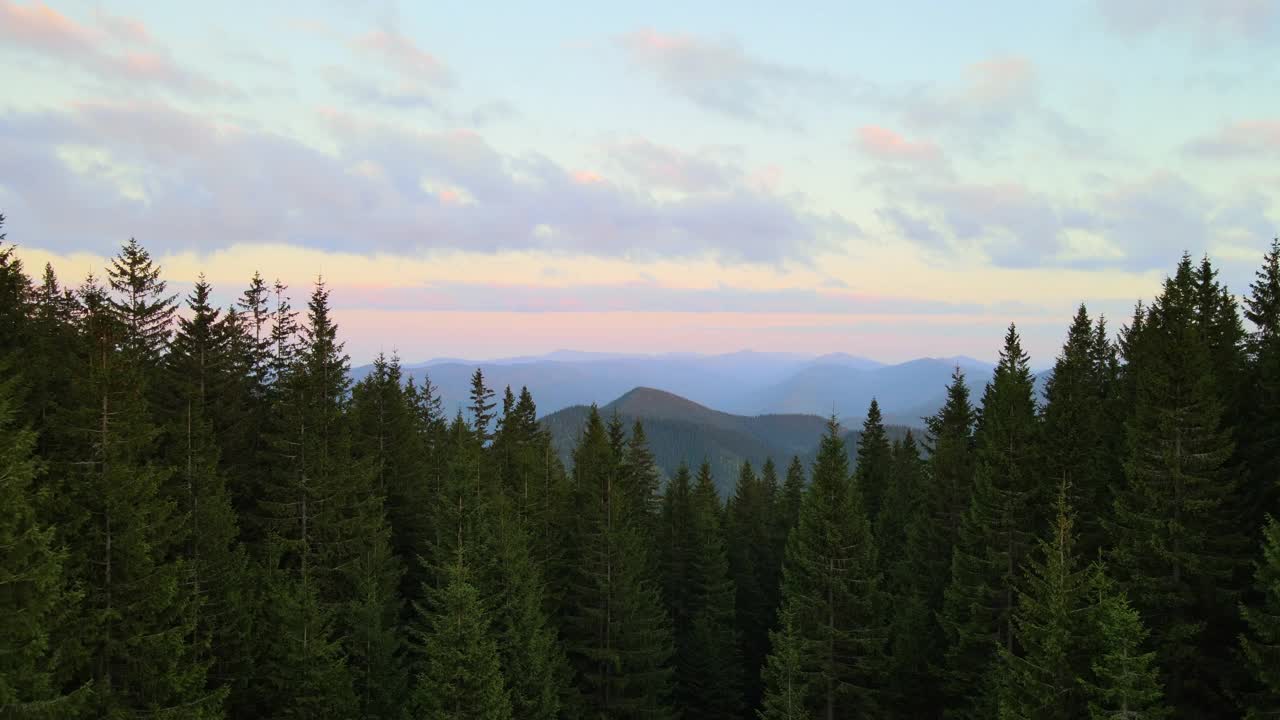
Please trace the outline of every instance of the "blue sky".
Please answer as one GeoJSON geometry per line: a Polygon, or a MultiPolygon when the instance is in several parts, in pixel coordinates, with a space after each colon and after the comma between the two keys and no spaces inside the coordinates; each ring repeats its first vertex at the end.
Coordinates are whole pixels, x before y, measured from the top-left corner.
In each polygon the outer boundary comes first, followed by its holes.
{"type": "Polygon", "coordinates": [[[224,3],[195,12],[181,3],[0,2],[0,210],[27,263],[50,263],[73,283],[132,235],[157,254],[180,290],[202,269],[228,301],[255,269],[288,282],[299,297],[318,274],[327,278],[355,360],[392,347],[410,360],[442,355],[477,357],[573,348],[711,352],[741,349],[852,352],[889,360],[925,355],[993,356],[1006,323],[1017,321],[1040,365],[1053,356],[1074,306],[1084,299],[1119,325],[1137,298],[1149,297],[1183,250],[1213,255],[1233,289],[1243,291],[1278,225],[1280,184],[1280,0],[1111,0],[1051,3],[559,3],[224,3]]]}

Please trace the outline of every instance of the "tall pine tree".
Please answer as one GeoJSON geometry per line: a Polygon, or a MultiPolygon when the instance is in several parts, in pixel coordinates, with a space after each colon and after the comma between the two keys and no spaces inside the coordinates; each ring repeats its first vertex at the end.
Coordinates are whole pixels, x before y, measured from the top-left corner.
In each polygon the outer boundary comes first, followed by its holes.
{"type": "Polygon", "coordinates": [[[1212,369],[1213,353],[1197,310],[1199,294],[1191,260],[1185,254],[1174,276],[1165,281],[1162,293],[1128,332],[1126,352],[1128,382],[1132,383],[1133,403],[1127,427],[1128,443],[1124,485],[1117,493],[1110,531],[1114,544],[1110,566],[1134,605],[1146,617],[1153,618],[1153,639],[1170,699],[1182,717],[1218,717],[1225,703],[1223,684],[1233,669],[1220,635],[1235,636],[1237,619],[1223,611],[1235,603],[1243,537],[1238,526],[1237,479],[1229,468],[1234,446],[1222,423],[1223,404],[1212,369]]]}
{"type": "MultiPolygon", "coordinates": [[[[805,704],[811,714],[829,719],[881,714],[881,691],[884,683],[886,627],[884,599],[881,592],[874,545],[862,501],[852,481],[840,428],[833,416],[821,442],[810,485],[803,502],[799,524],[789,540],[784,565],[783,614],[790,615],[803,650],[804,669],[810,691],[805,704]]],[[[787,649],[775,647],[769,661],[770,667],[786,661],[777,655],[787,649]]],[[[766,697],[777,695],[779,687],[766,688],[766,697]]]]}
{"type": "Polygon", "coordinates": [[[1011,653],[1014,647],[1013,614],[1021,563],[1034,546],[1038,531],[1037,502],[1043,500],[1037,469],[1038,424],[1029,363],[1015,328],[1010,326],[993,379],[987,386],[976,433],[976,464],[974,490],[969,509],[962,520],[952,558],[951,584],[947,588],[941,621],[947,636],[947,674],[951,700],[949,716],[976,718],[990,717],[994,697],[988,688],[977,689],[1000,647],[1011,653]]]}

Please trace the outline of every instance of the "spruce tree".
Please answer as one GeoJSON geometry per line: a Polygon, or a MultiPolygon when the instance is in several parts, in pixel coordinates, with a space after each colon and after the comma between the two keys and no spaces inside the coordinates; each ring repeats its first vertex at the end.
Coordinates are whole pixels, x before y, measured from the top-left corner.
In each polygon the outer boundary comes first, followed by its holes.
{"type": "Polygon", "coordinates": [[[559,643],[557,630],[548,615],[545,584],[542,571],[533,557],[526,523],[519,515],[515,503],[506,497],[497,499],[496,524],[487,541],[489,554],[493,562],[490,577],[477,583],[479,589],[487,586],[493,596],[486,614],[491,618],[493,636],[498,639],[500,666],[508,688],[514,717],[532,720],[550,720],[560,717],[569,698],[571,676],[567,660],[559,643]]]}
{"type": "Polygon", "coordinates": [[[29,340],[29,324],[32,314],[29,306],[33,300],[33,291],[30,280],[25,273],[21,259],[15,256],[15,246],[3,244],[6,237],[3,231],[4,216],[0,213],[0,349],[0,361],[6,361],[8,355],[25,346],[29,340]]]}
{"type": "Polygon", "coordinates": [[[982,410],[975,435],[976,465],[974,489],[969,509],[962,520],[952,558],[951,583],[947,588],[941,621],[948,641],[946,654],[948,685],[952,700],[947,714],[955,717],[990,718],[990,688],[974,691],[1001,647],[1010,652],[1014,649],[1013,614],[1021,564],[1034,546],[1037,531],[1037,502],[1043,499],[1036,471],[1037,421],[1032,378],[1016,329],[1010,326],[996,371],[984,394],[982,410]]]}
{"type": "Polygon", "coordinates": [[[1089,676],[1091,658],[1101,650],[1097,625],[1097,597],[1106,590],[1099,567],[1093,564],[1082,567],[1067,498],[1068,488],[1063,484],[1057,504],[1057,517],[1049,539],[1040,541],[1038,551],[1028,560],[1025,577],[1019,589],[1013,629],[1014,644],[1000,647],[998,663],[993,669],[999,716],[1003,718],[1081,718],[1087,714],[1087,698],[1080,680],[1089,676]]]}
{"type": "Polygon", "coordinates": [[[785,538],[796,526],[799,521],[800,510],[807,481],[804,467],[797,455],[793,457],[788,467],[775,515],[777,519],[776,526],[776,534],[781,540],[781,549],[785,550],[785,538]]]}
{"type": "Polygon", "coordinates": [[[629,507],[617,483],[621,468],[619,457],[624,442],[616,433],[611,435],[593,406],[573,455],[576,521],[566,547],[573,576],[563,600],[565,645],[576,675],[585,713],[589,716],[605,716],[617,719],[671,717],[672,670],[670,666],[673,650],[670,622],[662,603],[658,587],[651,579],[645,544],[635,527],[621,514],[629,507]]]}
{"type": "Polygon", "coordinates": [[[959,535],[961,522],[969,506],[973,488],[973,430],[975,414],[963,373],[957,367],[946,390],[946,402],[937,414],[925,419],[927,435],[925,446],[928,453],[928,482],[932,492],[927,493],[924,517],[908,530],[914,574],[929,584],[925,593],[931,612],[941,611],[944,590],[951,580],[951,557],[959,535]]]}
{"type": "MultiPolygon", "coordinates": [[[[43,469],[34,454],[35,433],[17,425],[17,404],[14,400],[14,379],[0,381],[0,589],[0,687],[0,717],[73,717],[81,698],[62,694],[55,671],[60,659],[57,647],[50,642],[54,626],[75,609],[78,595],[67,592],[63,572],[65,553],[54,545],[54,531],[38,518],[35,480],[43,469]]],[[[9,370],[11,366],[0,362],[0,369],[9,370]]]]}
{"type": "Polygon", "coordinates": [[[688,635],[684,642],[683,664],[677,668],[678,706],[688,717],[715,718],[740,718],[743,710],[742,686],[744,674],[740,652],[735,610],[735,588],[730,576],[727,556],[720,521],[719,497],[708,466],[704,464],[691,494],[690,511],[692,551],[690,555],[690,613],[688,635]]]}
{"type": "Polygon", "coordinates": [[[79,347],[85,370],[71,377],[77,413],[67,421],[83,434],[75,445],[80,455],[71,454],[57,464],[60,480],[52,510],[58,518],[58,542],[68,548],[66,571],[84,594],[81,613],[58,629],[58,641],[74,671],[69,681],[73,686],[93,682],[93,715],[112,718],[144,713],[182,712],[188,718],[220,718],[223,693],[206,689],[207,656],[195,634],[193,604],[199,601],[188,582],[188,565],[179,555],[182,519],[174,501],[165,490],[172,475],[159,460],[156,445],[157,434],[147,397],[147,363],[137,353],[147,335],[139,332],[139,327],[152,327],[156,335],[166,332],[141,321],[130,328],[128,314],[119,313],[102,287],[91,277],[81,290],[82,312],[79,347]]]}
{"type": "Polygon", "coordinates": [[[659,569],[662,582],[664,602],[671,621],[675,650],[674,661],[677,668],[687,665],[692,616],[694,612],[693,556],[695,552],[695,543],[693,513],[692,480],[687,464],[681,463],[672,479],[665,488],[660,519],[659,546],[659,569]]]}
{"type": "Polygon", "coordinates": [[[1119,479],[1120,464],[1114,458],[1112,439],[1122,433],[1122,429],[1110,421],[1111,414],[1107,412],[1109,359],[1114,352],[1105,336],[1101,321],[1095,326],[1085,307],[1081,304],[1068,332],[1067,339],[1046,384],[1043,417],[1044,459],[1047,477],[1068,487],[1070,504],[1075,510],[1079,519],[1079,546],[1082,557],[1093,557],[1105,544],[1105,534],[1100,519],[1109,512],[1111,501],[1110,489],[1119,479]]]}
{"type": "MultiPolygon", "coordinates": [[[[437,498],[431,493],[427,428],[420,425],[415,388],[413,395],[404,382],[398,358],[379,355],[374,360],[372,372],[352,387],[350,413],[353,434],[352,449],[354,459],[362,465],[372,467],[374,492],[385,499],[385,512],[390,531],[391,550],[402,573],[399,592],[403,598],[415,598],[426,576],[417,561],[427,545],[430,507],[437,498]]],[[[428,425],[435,425],[435,420],[427,419],[428,425]]]]}
{"type": "Polygon", "coordinates": [[[855,479],[859,491],[863,496],[869,520],[874,526],[879,515],[888,486],[892,460],[890,443],[886,434],[878,402],[872,398],[858,443],[855,479]]]}
{"type": "Polygon", "coordinates": [[[176,295],[167,295],[167,283],[160,278],[161,268],[153,262],[148,252],[132,237],[111,261],[108,271],[109,286],[116,293],[110,302],[121,325],[120,343],[128,361],[142,364],[146,370],[157,365],[166,349],[176,311],[176,295]]]}
{"type": "Polygon", "coordinates": [[[1235,448],[1222,423],[1222,404],[1211,367],[1212,352],[1197,316],[1197,287],[1190,259],[1185,254],[1175,275],[1165,281],[1163,291],[1127,335],[1128,382],[1132,382],[1133,402],[1127,428],[1126,482],[1117,492],[1110,532],[1114,542],[1110,565],[1128,596],[1142,615],[1160,620],[1153,624],[1153,640],[1170,699],[1181,716],[1214,717],[1223,708],[1223,687],[1233,667],[1221,635],[1234,636],[1239,618],[1224,611],[1236,601],[1242,542],[1236,501],[1237,479],[1228,466],[1235,448]]]}
{"type": "Polygon", "coordinates": [[[912,432],[908,430],[902,442],[894,444],[890,482],[875,530],[875,536],[886,589],[892,599],[890,618],[889,691],[895,708],[904,713],[923,715],[933,710],[931,693],[923,691],[931,684],[930,667],[936,642],[932,616],[925,601],[926,582],[914,575],[908,533],[923,520],[926,499],[925,466],[912,432]]]}
{"type": "Polygon", "coordinates": [[[1131,607],[1124,595],[1111,595],[1103,599],[1098,612],[1098,630],[1102,644],[1101,655],[1092,665],[1093,678],[1085,686],[1089,696],[1089,717],[1093,720],[1158,720],[1170,716],[1170,710],[1163,702],[1164,693],[1153,652],[1143,652],[1148,634],[1137,611],[1131,607]]]}
{"type": "MultiPolygon", "coordinates": [[[[774,624],[776,591],[771,591],[768,586],[776,574],[771,567],[776,548],[771,523],[772,506],[765,487],[749,462],[744,462],[726,512],[725,531],[730,569],[736,591],[737,625],[741,633],[742,657],[746,672],[746,698],[749,705],[758,706],[762,690],[759,673],[769,652],[768,633],[774,624]]],[[[702,474],[710,476],[710,466],[704,462],[702,474]]]]}
{"type": "Polygon", "coordinates": [[[418,634],[422,641],[423,669],[416,680],[408,702],[414,717],[435,720],[507,720],[514,717],[510,699],[501,670],[498,650],[477,591],[471,581],[467,566],[460,560],[447,568],[445,585],[435,595],[432,610],[422,610],[422,627],[418,634]]]}
{"type": "Polygon", "coordinates": [[[1249,718],[1276,717],[1280,712],[1280,522],[1271,517],[1265,527],[1261,559],[1256,565],[1256,589],[1260,598],[1257,604],[1240,608],[1247,628],[1240,641],[1249,671],[1258,685],[1257,691],[1249,693],[1245,699],[1245,709],[1249,718]]]}
{"type": "Polygon", "coordinates": [[[810,709],[810,675],[806,667],[806,659],[809,649],[797,629],[793,613],[785,608],[780,616],[778,629],[770,632],[771,652],[762,673],[765,687],[762,705],[756,714],[762,720],[809,720],[815,716],[810,709]]]}
{"type": "MultiPolygon", "coordinates": [[[[828,718],[879,715],[882,711],[880,694],[884,683],[886,626],[885,612],[872,537],[860,497],[853,484],[839,425],[833,416],[821,443],[810,486],[804,498],[799,525],[789,538],[784,566],[783,612],[792,614],[796,633],[804,649],[805,676],[810,680],[806,706],[811,714],[828,718]]],[[[770,665],[783,662],[771,656],[770,665]]]]}
{"type": "Polygon", "coordinates": [[[334,611],[321,601],[316,583],[304,584],[281,561],[271,557],[281,546],[273,545],[263,566],[262,604],[257,628],[260,645],[255,664],[249,703],[241,708],[244,716],[296,720],[345,720],[357,715],[359,708],[351,676],[334,624],[334,611]]]}
{"type": "MultiPolygon", "coordinates": [[[[286,600],[303,609],[318,602],[318,611],[299,614],[302,623],[275,629],[268,626],[265,632],[300,633],[291,641],[306,648],[312,643],[337,642],[342,652],[339,661],[349,657],[363,661],[362,668],[344,667],[349,679],[341,683],[363,701],[379,702],[368,667],[394,665],[392,641],[386,637],[397,612],[395,592],[400,568],[384,546],[391,543],[382,500],[374,485],[376,466],[353,458],[351,431],[347,416],[348,362],[330,314],[328,290],[318,281],[308,303],[307,322],[296,350],[284,349],[292,362],[279,369],[280,388],[273,445],[279,470],[270,478],[261,505],[270,535],[267,547],[273,550],[269,572],[279,571],[298,585],[290,588],[284,580],[275,581],[286,600]]],[[[268,649],[290,648],[282,640],[268,649]]],[[[264,621],[280,620],[268,613],[264,621]]]]}
{"type": "Polygon", "coordinates": [[[473,430],[482,443],[487,443],[491,438],[490,427],[495,418],[493,411],[497,404],[493,401],[494,392],[485,385],[482,369],[477,368],[472,376],[471,382],[469,411],[473,430]]]}
{"type": "Polygon", "coordinates": [[[622,471],[619,479],[620,487],[632,509],[628,512],[646,535],[651,538],[660,509],[661,499],[661,480],[658,468],[641,422],[637,420],[633,425],[622,459],[622,471]]]}
{"type": "Polygon", "coordinates": [[[1280,239],[1276,239],[1270,247],[1244,301],[1246,318],[1254,329],[1247,342],[1249,360],[1246,379],[1249,395],[1245,410],[1246,421],[1241,424],[1241,448],[1250,469],[1250,486],[1243,495],[1257,512],[1275,511],[1280,485],[1280,431],[1280,239]]]}
{"type": "Polygon", "coordinates": [[[189,587],[197,600],[191,605],[197,640],[214,661],[208,673],[211,687],[227,686],[233,694],[233,705],[246,689],[252,661],[250,654],[250,614],[252,585],[248,577],[248,557],[239,542],[238,521],[219,461],[221,456],[215,440],[219,429],[228,430],[231,424],[224,407],[236,379],[230,347],[232,333],[218,311],[209,304],[211,287],[201,276],[187,301],[189,315],[178,319],[178,328],[164,362],[167,427],[166,450],[170,464],[177,469],[169,491],[185,522],[181,532],[189,587]]]}

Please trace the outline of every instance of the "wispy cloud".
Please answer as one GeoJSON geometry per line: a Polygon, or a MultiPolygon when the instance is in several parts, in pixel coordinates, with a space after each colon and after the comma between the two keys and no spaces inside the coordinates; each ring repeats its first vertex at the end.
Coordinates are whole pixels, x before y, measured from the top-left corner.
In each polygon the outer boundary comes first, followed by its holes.
{"type": "Polygon", "coordinates": [[[1105,149],[1103,139],[1074,122],[1065,114],[1047,105],[1042,99],[1040,71],[1031,59],[1021,55],[1001,55],[975,62],[965,67],[962,75],[954,85],[929,86],[909,92],[888,103],[898,110],[905,124],[914,129],[947,135],[970,149],[981,150],[1007,139],[1012,131],[1025,130],[1041,133],[1051,141],[1076,154],[1083,150],[1097,154],[1105,149]]]}
{"type": "Polygon", "coordinates": [[[1224,241],[1264,237],[1270,228],[1272,206],[1262,195],[1216,198],[1173,172],[1157,172],[1131,181],[1102,184],[1086,197],[1068,201],[1017,183],[984,184],[957,182],[926,184],[903,189],[905,201],[879,210],[879,217],[900,236],[943,260],[959,252],[980,252],[995,266],[1009,268],[1056,267],[1111,268],[1140,271],[1164,268],[1180,251],[1209,252],[1224,241]]]}
{"type": "Polygon", "coordinates": [[[1272,0],[1096,0],[1096,7],[1106,27],[1122,35],[1137,36],[1168,28],[1177,28],[1193,33],[1206,42],[1216,42],[1221,36],[1259,40],[1275,32],[1280,23],[1280,4],[1272,0]]]}
{"type": "Polygon", "coordinates": [[[650,187],[669,189],[690,193],[709,191],[722,191],[739,181],[743,174],[740,169],[706,153],[698,154],[684,152],[670,147],[658,145],[642,138],[635,138],[612,144],[606,148],[606,153],[615,165],[635,179],[650,187]]]}
{"type": "Polygon", "coordinates": [[[1185,148],[1190,154],[1214,158],[1246,157],[1272,161],[1280,157],[1280,118],[1270,118],[1238,121],[1224,126],[1215,134],[1194,140],[1187,144],[1185,148]]]}
{"type": "Polygon", "coordinates": [[[785,108],[785,102],[798,98],[819,99],[848,96],[851,83],[818,71],[771,61],[751,55],[739,42],[728,39],[715,40],[684,33],[666,33],[651,29],[642,29],[621,36],[615,41],[636,66],[653,75],[666,90],[706,110],[738,119],[765,124],[794,126],[799,120],[785,108]]]}
{"type": "Polygon", "coordinates": [[[191,95],[236,94],[233,89],[177,63],[168,50],[154,39],[144,23],[135,19],[96,13],[91,24],[84,24],[40,2],[21,4],[8,0],[0,0],[0,41],[33,54],[71,66],[105,81],[115,83],[133,91],[139,88],[156,87],[191,95]]]}
{"type": "Polygon", "coordinates": [[[375,30],[359,35],[351,41],[352,48],[377,58],[398,73],[410,84],[434,87],[447,87],[452,85],[454,81],[452,74],[438,58],[422,49],[408,36],[393,30],[375,30]]]}

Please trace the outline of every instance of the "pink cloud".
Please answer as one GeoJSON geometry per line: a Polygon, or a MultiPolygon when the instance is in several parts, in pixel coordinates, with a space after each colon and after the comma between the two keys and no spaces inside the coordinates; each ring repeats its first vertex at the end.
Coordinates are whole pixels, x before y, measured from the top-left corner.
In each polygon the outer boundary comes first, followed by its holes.
{"type": "Polygon", "coordinates": [[[439,59],[418,47],[412,39],[402,34],[391,31],[376,30],[360,36],[351,42],[354,48],[379,57],[394,68],[408,79],[436,86],[449,86],[452,81],[450,72],[439,59]]]}
{"type": "Polygon", "coordinates": [[[1280,119],[1257,119],[1236,122],[1221,128],[1215,135],[1193,141],[1187,145],[1187,149],[1196,154],[1219,157],[1244,155],[1255,156],[1280,155],[1280,119]]]}
{"type": "Polygon", "coordinates": [[[863,153],[880,160],[916,163],[932,163],[941,160],[942,156],[940,149],[936,144],[926,141],[912,141],[887,128],[871,125],[858,128],[856,141],[863,153]]]}
{"type": "Polygon", "coordinates": [[[135,19],[96,13],[93,26],[83,24],[39,2],[23,5],[7,0],[0,0],[0,39],[38,54],[75,66],[104,80],[154,84],[185,92],[231,92],[229,88],[179,66],[164,48],[154,41],[143,23],[135,19]]]}
{"type": "Polygon", "coordinates": [[[572,173],[572,178],[576,183],[585,185],[603,183],[604,179],[601,175],[593,171],[585,170],[579,170],[572,173]]]}
{"type": "Polygon", "coordinates": [[[30,48],[52,53],[71,53],[88,47],[93,41],[92,33],[85,27],[55,10],[39,2],[23,5],[5,0],[0,0],[0,36],[30,48]]]}

